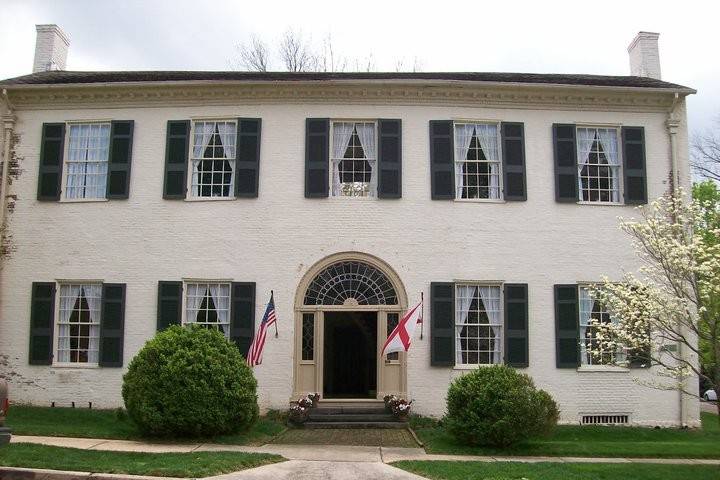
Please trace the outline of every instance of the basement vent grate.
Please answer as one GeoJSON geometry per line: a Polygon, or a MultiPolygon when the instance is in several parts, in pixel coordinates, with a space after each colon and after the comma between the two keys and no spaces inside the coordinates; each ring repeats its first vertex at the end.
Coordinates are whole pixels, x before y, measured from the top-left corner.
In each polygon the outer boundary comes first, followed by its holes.
{"type": "Polygon", "coordinates": [[[627,425],[629,422],[629,415],[623,414],[616,414],[612,415],[583,415],[581,421],[582,425],[627,425]]]}

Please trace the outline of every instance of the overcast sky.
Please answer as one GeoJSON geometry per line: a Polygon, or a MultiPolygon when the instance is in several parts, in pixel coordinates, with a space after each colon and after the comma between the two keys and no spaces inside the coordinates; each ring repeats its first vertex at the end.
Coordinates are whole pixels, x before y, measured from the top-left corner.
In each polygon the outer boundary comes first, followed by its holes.
{"type": "Polygon", "coordinates": [[[400,60],[410,70],[416,57],[423,71],[489,71],[629,75],[627,47],[638,30],[659,32],[663,80],[697,88],[698,94],[689,99],[690,130],[708,129],[720,113],[720,37],[718,25],[720,1],[672,1],[604,0],[600,2],[564,1],[424,1],[365,0],[361,2],[276,0],[156,0],[0,0],[0,79],[31,73],[37,23],[57,23],[71,38],[67,69],[77,70],[229,70],[237,45],[256,35],[273,44],[290,27],[301,31],[317,45],[330,33],[335,49],[348,58],[366,61],[371,56],[376,71],[395,71],[400,60]]]}

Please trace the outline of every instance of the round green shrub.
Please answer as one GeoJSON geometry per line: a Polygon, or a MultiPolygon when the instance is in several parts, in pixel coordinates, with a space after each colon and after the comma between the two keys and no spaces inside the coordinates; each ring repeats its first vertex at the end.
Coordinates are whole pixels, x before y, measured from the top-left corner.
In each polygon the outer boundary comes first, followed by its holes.
{"type": "Polygon", "coordinates": [[[490,367],[481,367],[454,380],[449,387],[447,399],[447,412],[444,422],[447,429],[457,440],[470,445],[487,445],[499,447],[506,447],[529,438],[549,434],[557,423],[559,411],[555,402],[547,392],[536,388],[531,378],[509,367],[497,365],[490,367]]]}
{"type": "Polygon", "coordinates": [[[143,434],[161,436],[205,437],[235,432],[248,427],[254,423],[258,415],[256,380],[237,347],[216,330],[173,326],[159,333],[142,348],[130,363],[127,373],[123,377],[122,395],[129,417],[136,423],[143,434]]]}

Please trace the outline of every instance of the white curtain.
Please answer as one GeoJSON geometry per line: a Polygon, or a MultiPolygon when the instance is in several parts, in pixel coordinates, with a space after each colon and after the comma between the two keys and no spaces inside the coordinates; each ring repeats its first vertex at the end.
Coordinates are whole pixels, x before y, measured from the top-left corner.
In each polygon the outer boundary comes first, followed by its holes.
{"type": "MultiPolygon", "coordinates": [[[[458,286],[456,291],[457,303],[457,311],[456,315],[459,315],[460,324],[462,325],[467,323],[469,311],[472,302],[476,295],[477,287],[475,286],[458,286]]],[[[456,363],[460,364],[464,363],[462,357],[462,351],[460,333],[462,329],[456,326],[456,363]]]]}
{"type": "Polygon", "coordinates": [[[500,316],[500,297],[498,287],[479,287],[479,293],[490,323],[494,338],[494,344],[493,363],[501,363],[501,346],[502,336],[501,334],[502,328],[500,316]]]}
{"type": "MultiPolygon", "coordinates": [[[[578,167],[578,192],[583,192],[583,187],[581,175],[584,163],[588,163],[590,152],[595,139],[596,129],[578,128],[577,131],[578,167]]],[[[580,197],[582,200],[582,193],[580,197]]]]}
{"type": "Polygon", "coordinates": [[[211,122],[198,122],[194,124],[194,141],[193,158],[201,158],[212,137],[214,131],[215,123],[211,122]]]}
{"type": "Polygon", "coordinates": [[[354,125],[353,123],[345,122],[340,122],[336,123],[333,123],[333,150],[332,154],[333,180],[332,191],[334,196],[339,195],[341,190],[340,183],[339,165],[343,158],[353,133],[354,125]]]}
{"type": "Polygon", "coordinates": [[[615,202],[619,202],[619,169],[618,146],[617,129],[599,129],[598,132],[599,142],[611,168],[612,176],[612,184],[613,188],[611,201],[615,202]]]}
{"type": "MultiPolygon", "coordinates": [[[[467,159],[469,149],[475,130],[475,125],[471,124],[455,124],[455,138],[456,158],[461,161],[467,159]]],[[[458,191],[456,194],[459,199],[462,195],[462,189],[465,185],[465,178],[463,174],[463,168],[464,164],[461,162],[455,162],[456,179],[456,183],[458,191]]]]}
{"type": "Polygon", "coordinates": [[[370,193],[374,192],[374,187],[376,183],[376,152],[375,129],[375,124],[367,123],[356,124],[356,129],[365,157],[370,165],[371,171],[371,178],[370,182],[371,184],[370,193]]]}
{"type": "Polygon", "coordinates": [[[220,137],[224,151],[224,157],[227,159],[235,159],[235,147],[236,125],[233,123],[225,122],[217,123],[217,131],[220,137]]]}
{"type": "Polygon", "coordinates": [[[209,284],[209,291],[215,305],[220,330],[224,335],[229,336],[229,289],[228,285],[220,284],[209,284]]]}
{"type": "Polygon", "coordinates": [[[81,287],[80,285],[61,285],[60,294],[60,312],[58,335],[58,353],[57,362],[70,362],[70,326],[68,323],[71,315],[79,298],[81,287]]]}
{"type": "Polygon", "coordinates": [[[500,199],[499,182],[499,168],[498,137],[498,132],[497,125],[491,124],[482,124],[476,126],[476,135],[486,159],[493,162],[489,164],[490,173],[489,184],[489,199],[500,199]]]}
{"type": "Polygon", "coordinates": [[[88,303],[90,320],[93,324],[89,327],[90,333],[88,359],[88,363],[97,363],[99,358],[98,354],[99,352],[100,315],[102,295],[101,285],[86,285],[82,287],[84,291],[84,295],[88,303]]]}
{"type": "Polygon", "coordinates": [[[203,299],[207,294],[207,285],[191,284],[187,284],[186,305],[186,323],[196,323],[197,319],[197,312],[201,304],[203,299]]]}
{"type": "Polygon", "coordinates": [[[70,199],[79,198],[105,198],[106,190],[110,135],[110,124],[81,124],[70,126],[70,144],[68,150],[66,189],[65,197],[70,199]]]}
{"type": "Polygon", "coordinates": [[[580,288],[579,295],[579,307],[580,311],[579,328],[580,349],[581,357],[581,361],[584,365],[587,362],[586,336],[594,306],[594,300],[590,294],[589,290],[586,288],[580,288]]]}

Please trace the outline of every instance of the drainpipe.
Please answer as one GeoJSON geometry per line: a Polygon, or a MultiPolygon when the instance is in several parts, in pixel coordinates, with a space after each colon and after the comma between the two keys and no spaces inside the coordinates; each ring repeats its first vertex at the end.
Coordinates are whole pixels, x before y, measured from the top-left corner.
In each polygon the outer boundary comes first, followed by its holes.
{"type": "MultiPolygon", "coordinates": [[[[3,131],[2,171],[2,177],[0,181],[0,229],[5,225],[5,218],[9,181],[8,177],[10,157],[10,147],[15,121],[15,117],[13,113],[13,107],[7,95],[6,89],[2,89],[1,99],[5,105],[6,112],[2,115],[3,131]]],[[[2,241],[2,236],[0,236],[0,241],[2,241]]]]}
{"type": "MultiPolygon", "coordinates": [[[[679,102],[679,94],[676,92],[669,110],[666,125],[668,132],[670,144],[670,160],[671,178],[670,193],[675,196],[681,187],[681,178],[679,170],[678,157],[677,134],[681,123],[676,114],[676,108],[679,102]]],[[[686,386],[684,376],[678,379],[679,424],[682,428],[687,425],[687,404],[684,392],[686,386]]],[[[679,358],[684,359],[686,354],[682,342],[677,342],[677,349],[679,358]]],[[[681,334],[686,335],[681,329],[681,334]]]]}

